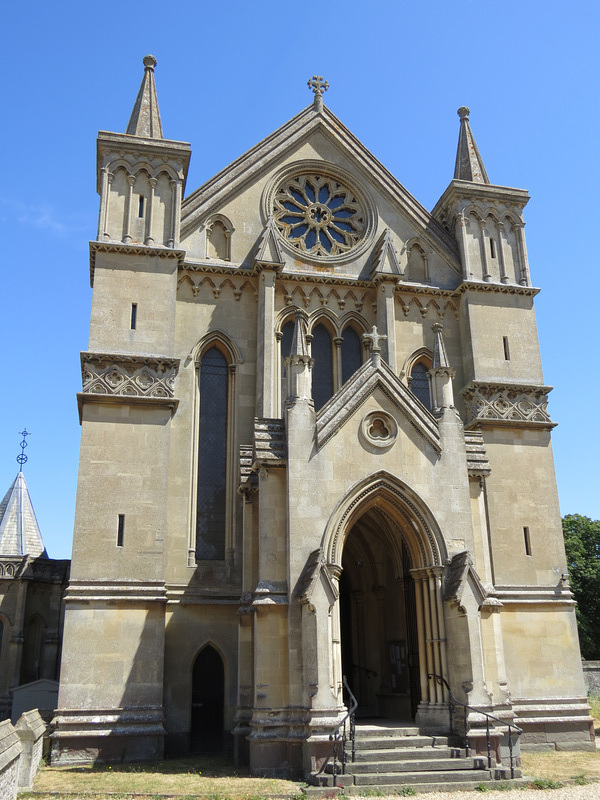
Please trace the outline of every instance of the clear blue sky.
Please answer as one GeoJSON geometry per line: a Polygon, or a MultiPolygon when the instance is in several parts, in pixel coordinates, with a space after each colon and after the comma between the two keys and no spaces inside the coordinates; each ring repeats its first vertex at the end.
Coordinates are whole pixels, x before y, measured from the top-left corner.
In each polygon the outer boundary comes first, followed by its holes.
{"type": "Polygon", "coordinates": [[[600,184],[599,7],[596,2],[441,0],[325,3],[231,2],[46,2],[8,3],[3,12],[1,153],[0,226],[3,253],[0,274],[0,319],[3,359],[1,403],[0,498],[16,474],[21,429],[30,429],[26,478],[50,556],[70,557],[80,436],[75,395],[81,386],[79,351],[87,348],[90,301],[88,243],[96,234],[98,199],[95,189],[95,141],[97,130],[124,131],[142,78],[142,56],[152,52],[157,57],[156,81],[165,136],[193,144],[188,193],[311,102],[306,80],[317,72],[331,82],[324,102],[426,208],[431,209],[452,178],[459,125],[456,109],[463,104],[471,107],[471,124],[492,183],[528,189],[532,199],[524,211],[532,281],[543,289],[536,302],[546,384],[555,385],[549,409],[555,422],[554,447],[562,513],[578,513],[600,519],[600,488],[598,480],[600,374],[597,367],[598,188],[600,184]]]}

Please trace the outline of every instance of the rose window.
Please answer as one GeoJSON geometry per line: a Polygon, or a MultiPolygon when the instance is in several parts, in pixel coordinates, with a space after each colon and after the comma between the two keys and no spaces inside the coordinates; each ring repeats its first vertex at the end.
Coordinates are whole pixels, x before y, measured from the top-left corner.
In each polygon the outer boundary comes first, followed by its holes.
{"type": "Polygon", "coordinates": [[[274,199],[274,220],[279,230],[288,243],[301,252],[312,256],[323,257],[336,256],[347,252],[363,239],[366,227],[366,213],[362,204],[353,191],[338,180],[329,176],[312,174],[294,176],[285,180],[278,189],[274,199]]]}

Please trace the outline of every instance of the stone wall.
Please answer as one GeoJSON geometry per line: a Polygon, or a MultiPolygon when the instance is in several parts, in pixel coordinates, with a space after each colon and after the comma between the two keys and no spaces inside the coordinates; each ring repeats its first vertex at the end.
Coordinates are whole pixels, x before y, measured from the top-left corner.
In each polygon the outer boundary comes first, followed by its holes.
{"type": "Polygon", "coordinates": [[[584,677],[588,692],[588,695],[600,696],[600,661],[583,661],[582,664],[584,677]]]}
{"type": "Polygon", "coordinates": [[[17,733],[8,719],[0,723],[0,797],[6,800],[15,800],[18,787],[18,779],[20,758],[22,753],[22,746],[17,733]]]}
{"type": "Polygon", "coordinates": [[[0,799],[5,800],[15,800],[18,790],[30,788],[37,772],[42,757],[43,741],[46,730],[46,726],[37,709],[23,713],[15,728],[8,719],[0,723],[0,799]]]}

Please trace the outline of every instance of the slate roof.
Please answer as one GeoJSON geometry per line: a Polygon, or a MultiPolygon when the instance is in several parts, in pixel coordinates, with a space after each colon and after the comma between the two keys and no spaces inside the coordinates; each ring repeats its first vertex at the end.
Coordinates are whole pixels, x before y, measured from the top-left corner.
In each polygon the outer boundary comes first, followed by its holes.
{"type": "Polygon", "coordinates": [[[27,486],[23,472],[19,471],[17,475],[0,504],[0,556],[29,555],[33,557],[41,557],[48,558],[27,486]]]}

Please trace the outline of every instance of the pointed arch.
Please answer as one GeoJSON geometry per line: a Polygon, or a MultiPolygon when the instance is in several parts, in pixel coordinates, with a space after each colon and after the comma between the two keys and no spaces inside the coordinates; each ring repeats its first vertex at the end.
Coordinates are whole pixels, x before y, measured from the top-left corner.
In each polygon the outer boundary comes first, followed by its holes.
{"type": "Polygon", "coordinates": [[[191,663],[191,688],[190,743],[193,752],[221,751],[224,745],[225,717],[225,703],[227,679],[226,661],[220,649],[211,641],[207,641],[198,650],[191,663]]]}
{"type": "Polygon", "coordinates": [[[237,400],[236,381],[237,366],[243,362],[239,348],[226,334],[219,330],[210,332],[197,343],[191,354],[195,369],[192,450],[190,528],[188,550],[188,565],[194,566],[197,561],[225,561],[231,564],[234,556],[236,453],[237,446],[236,413],[237,400]]]}
{"type": "Polygon", "coordinates": [[[398,527],[409,551],[412,563],[415,568],[443,565],[447,556],[447,551],[441,531],[433,514],[423,500],[406,484],[398,478],[383,470],[357,482],[337,504],[327,524],[322,541],[322,547],[329,564],[341,569],[344,542],[355,522],[368,510],[374,507],[381,508],[398,527]]]}

